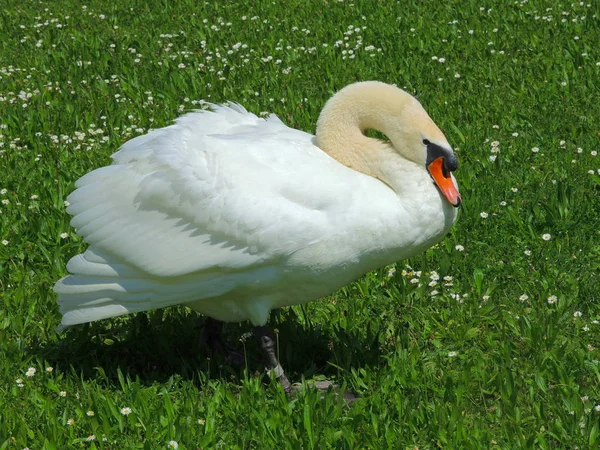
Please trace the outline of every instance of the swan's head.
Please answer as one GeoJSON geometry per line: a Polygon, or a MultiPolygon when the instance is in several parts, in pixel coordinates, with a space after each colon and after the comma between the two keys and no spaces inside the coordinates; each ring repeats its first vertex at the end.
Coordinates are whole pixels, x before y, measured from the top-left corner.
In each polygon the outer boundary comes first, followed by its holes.
{"type": "MultiPolygon", "coordinates": [[[[417,99],[397,87],[379,82],[370,81],[352,84],[344,88],[328,101],[322,112],[317,125],[317,144],[327,151],[343,139],[347,147],[349,140],[342,135],[352,128],[360,131],[361,135],[368,129],[374,129],[383,133],[389,138],[391,145],[386,145],[386,151],[380,150],[389,159],[399,156],[416,164],[428,172],[443,195],[453,206],[458,207],[462,201],[451,173],[458,168],[457,160],[452,148],[441,131],[429,116],[417,99]]],[[[376,169],[369,169],[366,163],[361,167],[361,159],[372,159],[373,155],[368,154],[369,150],[354,150],[361,158],[350,158],[350,166],[371,175],[377,176],[376,169]]],[[[355,135],[351,138],[362,147],[372,149],[376,152],[383,147],[374,143],[372,138],[355,135]]]]}

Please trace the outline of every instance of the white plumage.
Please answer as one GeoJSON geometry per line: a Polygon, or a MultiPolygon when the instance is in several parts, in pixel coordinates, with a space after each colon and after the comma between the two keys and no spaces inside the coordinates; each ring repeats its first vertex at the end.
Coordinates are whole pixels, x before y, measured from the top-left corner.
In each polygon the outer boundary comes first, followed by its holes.
{"type": "MultiPolygon", "coordinates": [[[[360,146],[374,163],[363,167],[348,141],[358,134],[349,132],[350,121],[340,115],[356,98],[377,97],[376,89],[393,89],[398,102],[414,107],[415,100],[397,88],[373,82],[351,85],[332,99],[322,114],[318,127],[339,126],[336,149],[328,149],[331,133],[319,148],[313,135],[287,127],[276,116],[260,119],[235,103],[189,114],[178,119],[175,124],[129,140],[113,157],[114,164],[94,170],[77,181],[75,190],[68,198],[72,224],[89,245],[86,252],[71,259],[66,267],[71,274],[56,283],[63,325],[69,325],[183,303],[218,320],[231,321],[251,320],[254,325],[265,325],[270,309],[305,302],[324,296],[370,270],[410,256],[439,241],[453,223],[457,212],[437,188],[414,150],[398,145],[394,132],[382,126],[392,141],[390,145],[368,138],[372,151],[360,146]],[[348,149],[348,163],[340,156],[348,149]]],[[[414,125],[419,143],[424,137],[450,149],[444,137],[421,107],[424,116],[396,117],[405,141],[414,125]]],[[[384,108],[374,113],[360,112],[369,123],[392,114],[384,108]]]]}

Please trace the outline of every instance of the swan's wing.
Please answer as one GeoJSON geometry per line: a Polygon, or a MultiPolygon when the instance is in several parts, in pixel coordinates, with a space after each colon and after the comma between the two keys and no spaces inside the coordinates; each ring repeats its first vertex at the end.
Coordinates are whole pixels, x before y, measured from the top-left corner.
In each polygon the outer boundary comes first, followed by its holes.
{"type": "Polygon", "coordinates": [[[128,141],[113,157],[113,165],[98,169],[84,176],[76,183],[77,189],[68,198],[68,212],[74,216],[71,223],[90,245],[90,250],[71,264],[81,274],[99,275],[99,269],[114,273],[133,271],[159,277],[171,277],[209,270],[236,271],[253,266],[272,264],[321,238],[328,226],[328,215],[344,206],[337,193],[341,187],[338,179],[331,180],[331,172],[344,169],[312,144],[312,136],[286,126],[273,115],[266,120],[258,118],[237,105],[214,107],[215,111],[200,111],[183,116],[175,124],[128,141]],[[109,267],[104,269],[94,266],[109,261],[109,267]]]}

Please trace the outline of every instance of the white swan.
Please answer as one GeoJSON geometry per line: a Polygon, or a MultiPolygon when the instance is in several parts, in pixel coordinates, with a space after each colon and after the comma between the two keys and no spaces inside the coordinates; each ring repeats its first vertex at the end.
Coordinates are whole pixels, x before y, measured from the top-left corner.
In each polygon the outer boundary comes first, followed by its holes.
{"type": "Polygon", "coordinates": [[[197,311],[224,322],[249,320],[255,325],[265,325],[271,309],[310,301],[330,293],[371,270],[419,253],[442,239],[452,225],[461,200],[451,171],[456,169],[456,159],[447,140],[416,99],[396,87],[378,82],[363,82],[347,86],[329,100],[319,117],[316,136],[285,126],[274,114],[261,120],[238,105],[212,106],[213,111],[198,111],[180,117],[175,124],[132,139],[113,155],[114,164],[93,171],[78,180],[67,211],[74,216],[71,222],[90,247],[69,261],[67,268],[71,274],[55,284],[64,326],[183,303],[197,311]],[[362,132],[372,128],[386,134],[391,143],[367,137],[362,132]]]}

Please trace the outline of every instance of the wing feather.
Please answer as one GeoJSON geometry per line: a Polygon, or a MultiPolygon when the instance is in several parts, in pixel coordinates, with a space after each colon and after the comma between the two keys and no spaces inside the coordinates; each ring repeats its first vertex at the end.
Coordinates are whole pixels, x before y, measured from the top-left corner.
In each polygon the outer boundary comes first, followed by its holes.
{"type": "MultiPolygon", "coordinates": [[[[316,155],[326,166],[331,160],[313,145],[309,134],[288,128],[273,115],[267,121],[248,113],[240,105],[214,106],[215,111],[201,111],[182,116],[176,124],[130,140],[113,157],[113,165],[95,170],[77,181],[77,190],[68,197],[68,212],[73,215],[72,224],[94,251],[111,256],[114,271],[129,269],[158,277],[174,277],[212,269],[233,270],[268,264],[286,256],[318,239],[319,227],[326,218],[328,195],[325,188],[321,196],[303,193],[303,188],[312,183],[310,172],[304,171],[305,179],[297,176],[297,171],[314,169],[316,155]],[[294,170],[299,181],[290,180],[294,170]]],[[[94,273],[91,263],[77,265],[79,273],[94,273]]],[[[113,270],[97,268],[104,274],[113,270]]]]}

